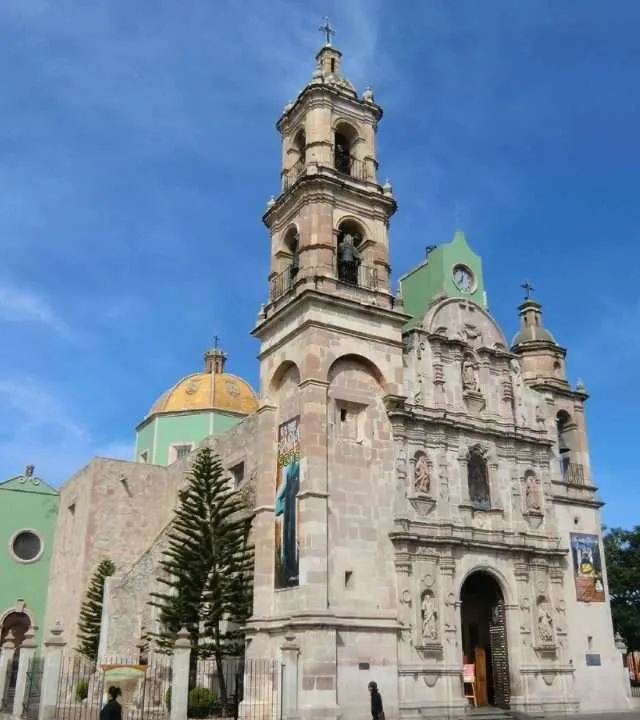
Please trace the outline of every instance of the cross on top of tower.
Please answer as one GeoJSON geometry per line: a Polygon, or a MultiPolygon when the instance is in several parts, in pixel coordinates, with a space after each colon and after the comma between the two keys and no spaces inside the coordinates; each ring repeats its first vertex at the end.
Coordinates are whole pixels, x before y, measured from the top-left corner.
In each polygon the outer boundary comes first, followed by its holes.
{"type": "Polygon", "coordinates": [[[521,286],[525,291],[525,299],[528,300],[531,298],[532,293],[534,289],[533,285],[531,284],[529,280],[525,280],[521,285],[521,286]]]}
{"type": "Polygon", "coordinates": [[[219,337],[220,336],[216,335],[214,337],[214,348],[216,351],[219,347],[219,337]]]}
{"type": "Polygon", "coordinates": [[[331,27],[330,22],[328,17],[324,17],[324,24],[319,27],[319,31],[325,35],[325,45],[331,46],[331,36],[335,34],[335,30],[331,27]]]}

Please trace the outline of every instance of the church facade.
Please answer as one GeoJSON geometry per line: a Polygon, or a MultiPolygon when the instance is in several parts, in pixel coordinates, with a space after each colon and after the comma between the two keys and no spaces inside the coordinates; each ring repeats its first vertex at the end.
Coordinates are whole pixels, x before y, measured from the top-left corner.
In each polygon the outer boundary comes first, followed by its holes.
{"type": "MultiPolygon", "coordinates": [[[[301,718],[368,717],[367,683],[378,682],[389,717],[444,716],[463,713],[472,694],[478,704],[533,711],[566,712],[627,707],[621,657],[614,643],[601,537],[600,506],[590,469],[584,415],[586,392],[566,382],[565,351],[543,325],[541,304],[527,296],[520,307],[520,329],[510,344],[487,310],[481,263],[459,231],[450,242],[431,249],[424,261],[391,288],[388,229],[397,205],[390,184],[379,184],[375,140],[382,111],[369,88],[360,96],[341,72],[341,53],[328,43],[320,51],[311,80],[277,122],[283,149],[281,193],[270,200],[264,218],[272,239],[269,293],[252,332],[261,342],[259,407],[230,430],[202,441],[215,449],[254,513],[255,563],[254,610],[247,629],[247,657],[287,659],[287,714],[301,718]]],[[[189,462],[188,455],[165,467],[121,462],[74,478],[61,491],[61,504],[85,494],[83,523],[60,511],[47,618],[74,634],[82,589],[98,561],[108,556],[119,570],[106,584],[102,656],[131,654],[157,620],[148,604],[177,494],[189,462]],[[100,524],[101,502],[112,521],[100,524]],[[79,556],[81,573],[68,570],[79,556]]]]}

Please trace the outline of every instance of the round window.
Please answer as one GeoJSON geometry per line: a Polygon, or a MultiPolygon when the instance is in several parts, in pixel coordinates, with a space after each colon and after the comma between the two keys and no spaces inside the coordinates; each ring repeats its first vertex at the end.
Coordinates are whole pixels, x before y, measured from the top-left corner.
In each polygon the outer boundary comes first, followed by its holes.
{"type": "Polygon", "coordinates": [[[16,534],[12,543],[12,550],[16,558],[24,562],[34,561],[40,555],[42,548],[42,544],[40,538],[33,531],[25,530],[16,534]]]}

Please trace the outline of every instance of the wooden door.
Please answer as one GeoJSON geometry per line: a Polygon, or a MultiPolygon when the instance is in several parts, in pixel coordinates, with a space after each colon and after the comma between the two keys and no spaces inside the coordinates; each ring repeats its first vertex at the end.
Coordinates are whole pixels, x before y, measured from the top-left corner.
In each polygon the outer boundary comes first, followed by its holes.
{"type": "Polygon", "coordinates": [[[476,647],[474,651],[475,659],[476,691],[477,702],[478,706],[484,706],[488,705],[488,691],[486,665],[486,653],[484,648],[476,647]]]}

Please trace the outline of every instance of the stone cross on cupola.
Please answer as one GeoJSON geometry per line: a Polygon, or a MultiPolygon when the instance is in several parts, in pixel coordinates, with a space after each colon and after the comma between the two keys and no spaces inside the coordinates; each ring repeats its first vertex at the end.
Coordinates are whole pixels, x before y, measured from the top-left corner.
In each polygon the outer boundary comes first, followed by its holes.
{"type": "Polygon", "coordinates": [[[215,336],[214,341],[214,347],[206,351],[204,355],[205,371],[216,374],[223,374],[227,357],[226,353],[221,349],[219,347],[219,340],[218,336],[215,336]]]}

